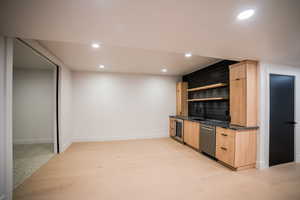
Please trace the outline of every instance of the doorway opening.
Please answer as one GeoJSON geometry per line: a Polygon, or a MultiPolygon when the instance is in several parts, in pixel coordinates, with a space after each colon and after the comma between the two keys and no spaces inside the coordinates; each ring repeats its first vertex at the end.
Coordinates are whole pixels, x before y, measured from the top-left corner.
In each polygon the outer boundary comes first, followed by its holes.
{"type": "Polygon", "coordinates": [[[14,171],[13,175],[14,183],[14,188],[18,187],[38,169],[52,158],[55,154],[59,152],[58,101],[58,91],[59,67],[50,61],[22,40],[14,39],[13,66],[13,155],[14,171]]]}
{"type": "Polygon", "coordinates": [[[294,162],[295,158],[295,135],[294,137],[295,129],[295,97],[294,91],[295,87],[295,77],[286,75],[270,74],[270,130],[269,134],[270,138],[269,153],[269,166],[272,166],[276,165],[290,162],[294,162]]]}

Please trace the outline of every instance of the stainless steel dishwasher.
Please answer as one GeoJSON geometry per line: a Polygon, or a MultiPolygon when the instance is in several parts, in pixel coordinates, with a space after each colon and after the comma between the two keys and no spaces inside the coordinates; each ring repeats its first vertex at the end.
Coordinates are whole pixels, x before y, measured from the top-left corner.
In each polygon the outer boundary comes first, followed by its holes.
{"type": "Polygon", "coordinates": [[[216,145],[216,130],[215,126],[208,125],[202,124],[201,123],[200,140],[200,147],[201,151],[213,157],[215,157],[216,145]]]}

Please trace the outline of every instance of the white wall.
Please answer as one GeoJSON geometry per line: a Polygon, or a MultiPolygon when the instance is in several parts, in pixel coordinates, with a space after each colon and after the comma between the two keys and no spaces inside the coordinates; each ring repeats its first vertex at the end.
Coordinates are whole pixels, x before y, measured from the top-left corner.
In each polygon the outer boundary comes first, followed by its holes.
{"type": "Polygon", "coordinates": [[[61,68],[61,73],[60,90],[59,94],[60,98],[60,116],[59,114],[60,120],[60,126],[59,124],[60,130],[60,135],[61,151],[64,151],[72,142],[72,126],[73,128],[72,119],[73,115],[72,110],[72,75],[71,71],[67,68],[63,67],[65,68],[61,68]]]}
{"type": "Polygon", "coordinates": [[[258,158],[257,162],[259,168],[268,168],[269,164],[269,108],[270,96],[269,77],[271,73],[277,74],[288,75],[295,75],[295,121],[299,122],[295,127],[295,158],[296,162],[300,162],[300,102],[300,66],[296,67],[280,65],[273,64],[265,62],[261,62],[260,65],[260,121],[260,125],[259,123],[260,128],[258,140],[258,158]]]}
{"type": "Polygon", "coordinates": [[[22,69],[14,68],[13,95],[13,142],[17,144],[36,143],[53,143],[54,139],[54,121],[54,112],[55,108],[54,99],[54,70],[30,69],[22,69]]]}
{"type": "Polygon", "coordinates": [[[73,133],[74,141],[92,141],[115,140],[141,138],[166,137],[168,134],[168,115],[175,114],[176,105],[176,84],[178,77],[165,76],[143,75],[93,72],[73,72],[73,133]]]}

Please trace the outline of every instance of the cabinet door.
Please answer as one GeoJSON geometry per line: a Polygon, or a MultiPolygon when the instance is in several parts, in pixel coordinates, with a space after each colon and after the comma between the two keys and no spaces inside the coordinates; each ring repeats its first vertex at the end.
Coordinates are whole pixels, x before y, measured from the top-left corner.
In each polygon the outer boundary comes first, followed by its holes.
{"type": "Polygon", "coordinates": [[[235,80],[242,79],[246,78],[246,64],[237,64],[239,65],[234,65],[230,67],[230,80],[235,80]]]}
{"type": "Polygon", "coordinates": [[[187,96],[187,89],[188,85],[187,82],[178,82],[176,88],[176,114],[180,116],[186,116],[188,115],[188,111],[187,96]]]}
{"type": "Polygon", "coordinates": [[[246,79],[240,79],[236,80],[231,80],[230,83],[230,108],[231,124],[243,126],[246,126],[246,79]]]}
{"type": "Polygon", "coordinates": [[[238,132],[236,135],[236,145],[235,143],[236,148],[235,153],[236,151],[235,158],[235,167],[240,167],[250,165],[254,165],[256,161],[256,135],[256,130],[247,130],[249,131],[238,132]]]}
{"type": "Polygon", "coordinates": [[[176,114],[179,116],[181,116],[182,111],[181,109],[182,105],[180,104],[182,104],[181,97],[182,96],[181,91],[181,83],[177,83],[176,88],[176,114]]]}
{"type": "Polygon", "coordinates": [[[188,145],[196,149],[199,149],[199,143],[200,129],[200,125],[199,123],[186,120],[184,122],[184,142],[188,145]]]}
{"type": "Polygon", "coordinates": [[[174,137],[175,135],[175,133],[176,123],[174,118],[170,118],[169,121],[169,133],[170,137],[174,137]]]}

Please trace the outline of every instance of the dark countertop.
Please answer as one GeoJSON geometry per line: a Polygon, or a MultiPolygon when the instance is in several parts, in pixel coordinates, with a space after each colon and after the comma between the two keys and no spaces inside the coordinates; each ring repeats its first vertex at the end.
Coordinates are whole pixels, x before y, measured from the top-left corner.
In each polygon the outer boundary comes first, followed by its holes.
{"type": "Polygon", "coordinates": [[[251,130],[260,128],[258,127],[246,127],[234,125],[231,125],[229,122],[225,121],[214,120],[201,118],[202,117],[195,117],[187,116],[189,117],[179,116],[169,116],[170,118],[174,118],[196,122],[203,124],[204,124],[226,128],[234,130],[251,130]]]}

